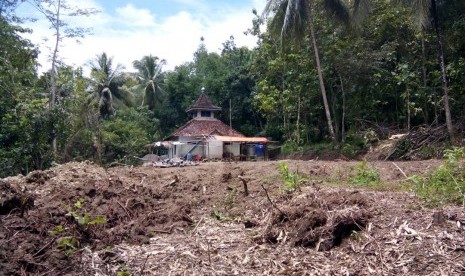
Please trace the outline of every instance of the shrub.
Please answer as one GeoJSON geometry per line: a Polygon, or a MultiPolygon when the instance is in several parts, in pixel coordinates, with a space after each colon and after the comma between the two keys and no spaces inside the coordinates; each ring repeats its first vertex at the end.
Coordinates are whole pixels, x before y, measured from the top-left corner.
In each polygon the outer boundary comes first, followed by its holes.
{"type": "Polygon", "coordinates": [[[91,236],[92,228],[96,225],[100,224],[104,224],[107,222],[104,216],[91,216],[83,209],[85,202],[82,198],[74,203],[74,206],[68,206],[62,203],[62,206],[69,212],[65,215],[72,217],[76,227],[65,227],[61,225],[56,226],[54,229],[49,231],[50,235],[56,238],[56,247],[64,252],[65,256],[71,254],[80,247],[81,243],[86,241],[89,236],[91,236]]]}
{"type": "Polygon", "coordinates": [[[372,145],[378,142],[378,136],[375,131],[371,129],[366,129],[368,130],[356,132],[350,131],[349,132],[346,137],[345,143],[346,144],[342,145],[341,152],[345,157],[354,158],[359,155],[367,151],[370,147],[372,145]]]}
{"type": "Polygon", "coordinates": [[[215,208],[214,207],[211,211],[211,217],[222,222],[229,221],[231,221],[231,218],[222,213],[215,208]]]}
{"type": "Polygon", "coordinates": [[[300,189],[300,185],[302,181],[302,177],[298,174],[298,171],[294,173],[289,171],[289,169],[287,165],[287,163],[283,162],[281,163],[280,164],[280,173],[281,173],[284,184],[284,191],[287,193],[292,193],[297,190],[300,189]]]}
{"type": "Polygon", "coordinates": [[[465,152],[465,148],[455,148],[445,150],[444,155],[445,159],[442,165],[425,177],[415,175],[409,178],[409,182],[413,184],[413,190],[417,196],[425,200],[430,205],[434,206],[448,203],[461,204],[465,204],[465,174],[463,164],[459,161],[463,159],[465,152]]]}
{"type": "Polygon", "coordinates": [[[301,152],[302,151],[302,147],[301,147],[293,140],[288,140],[282,145],[281,149],[281,153],[285,154],[289,154],[297,152],[301,152]]]}
{"type": "Polygon", "coordinates": [[[364,159],[355,169],[355,174],[350,173],[352,174],[349,176],[349,182],[351,185],[358,186],[377,186],[380,182],[380,177],[378,171],[374,168],[367,168],[367,163],[364,159]]]}

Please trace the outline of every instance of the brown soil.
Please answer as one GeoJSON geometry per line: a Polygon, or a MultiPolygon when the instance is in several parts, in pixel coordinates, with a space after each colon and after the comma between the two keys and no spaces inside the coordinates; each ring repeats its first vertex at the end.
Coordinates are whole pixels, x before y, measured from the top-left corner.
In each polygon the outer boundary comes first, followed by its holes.
{"type": "Polygon", "coordinates": [[[46,171],[35,171],[26,176],[11,177],[0,180],[0,275],[80,275],[87,273],[98,275],[113,275],[126,269],[134,275],[229,275],[233,274],[244,275],[373,275],[394,274],[417,275],[463,275],[465,271],[465,208],[457,206],[447,206],[440,208],[425,208],[423,203],[410,192],[397,192],[405,179],[404,175],[423,174],[439,166],[440,161],[396,162],[399,169],[391,162],[371,162],[367,165],[379,170],[383,184],[382,191],[350,188],[347,183],[349,175],[358,162],[288,161],[289,169],[305,176],[305,186],[291,195],[284,192],[278,162],[204,163],[194,167],[168,168],[134,167],[117,167],[106,170],[89,162],[63,164],[46,171]],[[106,223],[96,223],[92,220],[104,216],[106,223]],[[238,176],[245,180],[249,195],[244,194],[244,182],[238,176]]]}
{"type": "Polygon", "coordinates": [[[364,229],[371,217],[368,200],[358,191],[317,191],[311,191],[302,194],[287,202],[285,208],[279,210],[274,212],[265,230],[264,240],[271,243],[276,243],[289,238],[291,244],[296,246],[311,247],[318,251],[327,251],[341,244],[344,239],[351,235],[355,231],[360,231],[364,229]],[[283,233],[289,234],[283,237],[283,233]]]}

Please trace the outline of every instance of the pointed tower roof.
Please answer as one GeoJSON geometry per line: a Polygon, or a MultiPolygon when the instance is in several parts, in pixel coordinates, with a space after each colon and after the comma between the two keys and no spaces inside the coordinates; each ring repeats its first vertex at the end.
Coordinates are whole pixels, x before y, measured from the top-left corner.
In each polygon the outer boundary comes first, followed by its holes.
{"type": "Polygon", "coordinates": [[[206,94],[205,92],[205,88],[202,88],[202,91],[199,97],[186,111],[187,112],[198,110],[213,111],[217,111],[221,110],[221,107],[212,104],[212,103],[209,98],[206,94]]]}

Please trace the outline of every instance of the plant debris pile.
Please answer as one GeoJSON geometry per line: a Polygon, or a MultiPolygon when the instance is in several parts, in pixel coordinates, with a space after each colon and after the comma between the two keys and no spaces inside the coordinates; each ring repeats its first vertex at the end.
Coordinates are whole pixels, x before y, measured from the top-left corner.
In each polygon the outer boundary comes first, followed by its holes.
{"type": "MultiPolygon", "coordinates": [[[[440,159],[414,162],[370,162],[368,166],[379,172],[380,185],[350,185],[353,170],[361,162],[289,161],[288,172],[299,172],[301,177],[293,178],[279,170],[281,162],[211,162],[192,167],[155,168],[151,167],[116,167],[105,169],[88,162],[62,164],[49,170],[32,172],[28,175],[0,179],[0,275],[169,275],[300,275],[304,274],[329,275],[465,275],[465,211],[460,201],[460,206],[448,204],[440,207],[427,207],[418,194],[399,190],[405,183],[405,175],[430,178],[430,172],[442,168],[440,159]],[[244,192],[243,179],[247,184],[248,195],[244,192]]],[[[454,150],[450,153],[454,160],[459,151],[454,150]]]]}
{"type": "Polygon", "coordinates": [[[57,275],[76,271],[84,271],[78,253],[87,246],[98,249],[123,242],[142,244],[148,242],[153,233],[170,233],[191,225],[193,221],[190,216],[190,207],[183,202],[167,201],[171,195],[155,184],[146,186],[141,182],[128,186],[116,175],[109,174],[103,169],[88,162],[86,163],[70,163],[45,171],[34,171],[25,177],[21,176],[8,178],[0,182],[1,197],[0,206],[0,271],[8,275],[52,272],[57,275]]]}
{"type": "Polygon", "coordinates": [[[6,215],[12,213],[20,213],[20,217],[24,216],[24,212],[33,207],[34,203],[33,196],[27,193],[22,193],[16,188],[12,186],[7,182],[0,180],[0,191],[1,195],[0,202],[0,215],[6,215]]]}
{"type": "MultiPolygon", "coordinates": [[[[444,149],[450,147],[449,142],[447,129],[445,125],[441,125],[434,127],[428,127],[420,126],[413,129],[404,137],[397,142],[394,148],[384,159],[387,160],[422,160],[434,158],[442,158],[444,149]]],[[[465,129],[464,125],[460,124],[457,124],[456,129],[457,133],[462,133],[465,129]]]]}
{"type": "Polygon", "coordinates": [[[368,200],[359,192],[352,192],[344,191],[332,192],[314,191],[310,193],[304,193],[285,203],[285,207],[279,210],[275,210],[269,221],[264,233],[263,237],[266,242],[273,243],[284,242],[288,241],[293,245],[297,246],[312,247],[319,251],[327,251],[341,244],[343,240],[355,232],[363,230],[367,224],[371,216],[368,200]]]}

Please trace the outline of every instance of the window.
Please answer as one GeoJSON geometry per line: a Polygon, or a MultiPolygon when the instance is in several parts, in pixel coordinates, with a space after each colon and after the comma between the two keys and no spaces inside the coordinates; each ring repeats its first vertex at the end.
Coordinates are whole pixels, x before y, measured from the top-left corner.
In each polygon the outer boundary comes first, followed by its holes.
{"type": "Polygon", "coordinates": [[[201,111],[201,117],[211,117],[211,111],[201,111]]]}

